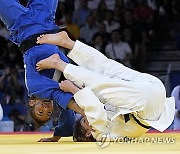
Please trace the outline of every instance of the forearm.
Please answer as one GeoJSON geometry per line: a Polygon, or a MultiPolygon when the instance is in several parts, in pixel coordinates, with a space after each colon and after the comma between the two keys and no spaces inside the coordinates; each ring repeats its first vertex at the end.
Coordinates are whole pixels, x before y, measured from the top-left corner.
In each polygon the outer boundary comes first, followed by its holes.
{"type": "Polygon", "coordinates": [[[72,98],[67,106],[67,108],[68,108],[82,115],[82,116],[86,116],[85,115],[84,111],[72,98]]]}
{"type": "Polygon", "coordinates": [[[87,117],[89,124],[94,128],[102,132],[106,129],[107,118],[107,114],[105,109],[104,108],[104,104],[101,103],[98,98],[97,98],[89,87],[85,87],[87,88],[84,88],[80,91],[74,95],[74,98],[76,102],[77,102],[79,106],[83,107],[85,113],[87,117]]]}
{"type": "Polygon", "coordinates": [[[42,138],[37,142],[57,142],[62,138],[59,136],[53,136],[49,138],[42,138]]]}
{"type": "Polygon", "coordinates": [[[57,142],[61,139],[61,136],[54,136],[50,139],[52,139],[52,141],[57,142]]]}
{"type": "MultiPolygon", "coordinates": [[[[60,85],[60,89],[61,89],[67,92],[71,92],[72,94],[76,94],[79,90],[80,92],[80,88],[79,88],[70,81],[66,80],[64,81],[62,81],[60,85]]],[[[80,106],[76,103],[74,99],[71,99],[68,104],[67,107],[68,108],[76,112],[81,114],[81,115],[85,116],[84,111],[81,107],[80,109],[80,106]]]]}
{"type": "Polygon", "coordinates": [[[73,94],[76,94],[77,92],[81,90],[81,89],[74,85],[71,89],[71,91],[69,91],[73,94]]]}

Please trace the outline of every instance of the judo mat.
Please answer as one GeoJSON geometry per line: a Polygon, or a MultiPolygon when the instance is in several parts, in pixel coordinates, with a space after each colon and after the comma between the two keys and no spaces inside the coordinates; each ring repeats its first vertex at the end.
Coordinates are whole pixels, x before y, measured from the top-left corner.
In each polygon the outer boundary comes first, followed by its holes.
{"type": "Polygon", "coordinates": [[[83,153],[86,154],[114,154],[130,154],[128,153],[135,154],[146,154],[151,153],[160,154],[158,153],[167,154],[173,154],[175,153],[180,154],[180,131],[170,131],[163,133],[153,131],[148,133],[147,133],[138,139],[139,140],[126,141],[119,139],[117,139],[112,142],[93,142],[89,143],[81,142],[73,142],[71,137],[64,137],[58,142],[44,143],[46,142],[40,143],[36,141],[41,138],[48,137],[52,137],[52,132],[45,133],[41,132],[33,133],[29,132],[23,133],[0,133],[0,154],[70,154],[68,153],[75,154],[83,153]]]}

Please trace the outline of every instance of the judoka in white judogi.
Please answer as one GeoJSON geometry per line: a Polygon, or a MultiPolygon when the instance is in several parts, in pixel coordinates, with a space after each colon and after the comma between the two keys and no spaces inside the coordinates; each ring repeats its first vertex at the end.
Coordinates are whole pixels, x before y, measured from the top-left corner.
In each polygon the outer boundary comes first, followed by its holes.
{"type": "Polygon", "coordinates": [[[76,101],[84,110],[89,122],[93,127],[97,131],[93,132],[93,137],[96,138],[99,133],[109,133],[113,136],[120,136],[137,137],[143,134],[149,130],[136,122],[138,121],[142,124],[146,126],[150,126],[160,131],[163,131],[168,128],[171,124],[174,118],[175,106],[174,98],[166,98],[166,91],[164,86],[162,82],[157,78],[151,75],[135,71],[126,67],[121,64],[109,59],[95,49],[80,42],[81,41],[76,41],[75,45],[71,51],[67,56],[79,65],[79,66],[68,64],[63,72],[65,77],[69,80],[73,82],[79,87],[85,87],[74,95],[76,101]],[[124,115],[129,114],[130,121],[125,122],[124,115]],[[134,120],[133,115],[135,118],[134,120]]]}

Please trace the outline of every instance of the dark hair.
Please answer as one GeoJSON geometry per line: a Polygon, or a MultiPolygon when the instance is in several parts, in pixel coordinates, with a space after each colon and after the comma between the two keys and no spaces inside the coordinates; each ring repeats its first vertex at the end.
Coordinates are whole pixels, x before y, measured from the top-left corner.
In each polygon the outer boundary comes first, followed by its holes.
{"type": "Polygon", "coordinates": [[[77,120],[74,126],[73,135],[73,141],[76,142],[96,142],[96,141],[93,137],[92,135],[88,137],[85,136],[86,132],[87,131],[83,128],[85,127],[82,127],[81,123],[81,119],[84,117],[81,117],[81,118],[77,120]]]}

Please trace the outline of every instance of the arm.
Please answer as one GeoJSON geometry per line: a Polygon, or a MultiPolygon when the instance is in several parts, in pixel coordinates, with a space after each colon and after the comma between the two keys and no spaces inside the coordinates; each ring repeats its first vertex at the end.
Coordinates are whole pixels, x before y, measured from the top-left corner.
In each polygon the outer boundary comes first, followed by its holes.
{"type": "Polygon", "coordinates": [[[74,111],[73,111],[69,109],[66,110],[62,109],[59,116],[58,124],[55,128],[55,130],[53,136],[49,138],[42,138],[37,142],[58,142],[61,138],[62,137],[68,137],[73,135],[73,127],[75,123],[75,115],[74,111]]]}
{"type": "Polygon", "coordinates": [[[74,94],[74,98],[77,103],[84,111],[90,125],[94,128],[101,132],[104,132],[106,128],[107,118],[107,114],[105,109],[104,108],[104,104],[101,103],[98,98],[97,98],[89,87],[87,87],[81,90],[71,82],[67,80],[63,81],[62,80],[60,88],[65,91],[68,91],[74,94]]]}
{"type": "Polygon", "coordinates": [[[107,119],[107,115],[106,111],[104,107],[104,104],[102,104],[89,87],[87,87],[77,92],[74,96],[74,98],[78,105],[82,108],[83,108],[86,116],[90,125],[97,130],[101,132],[104,132],[106,129],[107,119]]]}
{"type": "Polygon", "coordinates": [[[37,141],[40,142],[58,142],[59,141],[61,137],[59,136],[51,136],[53,137],[46,138],[42,138],[39,140],[37,141]]]}
{"type": "Polygon", "coordinates": [[[71,93],[62,91],[59,87],[59,83],[39,74],[33,74],[33,78],[27,78],[27,83],[28,91],[31,97],[32,95],[36,97],[36,98],[43,99],[47,99],[52,100],[59,105],[64,109],[66,109],[69,102],[73,97],[73,95],[71,93]]]}

